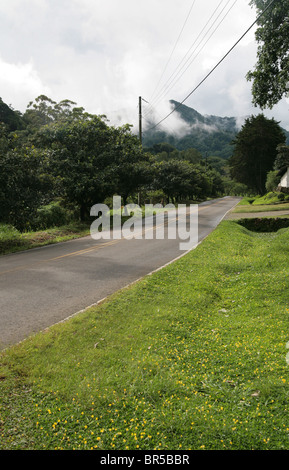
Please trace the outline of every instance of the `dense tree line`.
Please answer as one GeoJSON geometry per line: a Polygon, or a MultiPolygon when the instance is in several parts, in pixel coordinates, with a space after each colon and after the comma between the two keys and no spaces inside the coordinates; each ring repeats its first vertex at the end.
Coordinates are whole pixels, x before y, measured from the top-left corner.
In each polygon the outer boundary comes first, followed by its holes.
{"type": "Polygon", "coordinates": [[[278,148],[285,145],[286,137],[279,125],[274,119],[268,119],[262,114],[256,116],[252,116],[246,120],[241,130],[233,141],[233,153],[229,161],[231,177],[237,181],[246,185],[253,194],[264,194],[266,191],[267,174],[273,170],[278,153],[278,148]]]}
{"type": "Polygon", "coordinates": [[[288,158],[285,144],[286,138],[278,123],[274,119],[268,120],[262,115],[248,118],[231,145],[231,158],[227,160],[217,156],[204,156],[194,148],[179,150],[169,142],[158,143],[146,148],[141,147],[138,137],[134,135],[130,125],[118,127],[111,126],[105,116],[91,115],[70,100],[64,100],[58,103],[42,95],[28,105],[26,112],[22,115],[0,101],[0,222],[10,223],[20,230],[42,228],[46,224],[67,223],[66,213],[83,221],[90,220],[90,210],[93,205],[111,199],[113,195],[120,195],[124,206],[129,202],[139,202],[139,194],[142,203],[157,202],[165,203],[197,200],[224,195],[262,194],[276,182],[278,159],[288,158]],[[54,214],[53,218],[45,209],[49,204],[54,214]]]}
{"type": "Polygon", "coordinates": [[[41,94],[35,101],[28,104],[26,112],[22,115],[0,101],[0,222],[10,223],[21,230],[34,227],[38,218],[40,208],[57,200],[64,206],[73,210],[81,220],[89,219],[90,209],[94,204],[102,202],[116,194],[121,195],[124,205],[141,193],[144,200],[157,193],[162,200],[175,202],[186,199],[198,199],[223,193],[222,177],[218,171],[204,162],[200,153],[193,149],[181,152],[163,147],[152,149],[142,149],[139,140],[133,133],[130,124],[119,127],[110,126],[105,116],[101,116],[90,114],[70,100],[64,100],[58,103],[41,94]]]}
{"type": "Polygon", "coordinates": [[[179,136],[170,132],[169,129],[167,132],[160,130],[145,132],[143,140],[145,145],[148,147],[152,147],[160,142],[167,142],[169,143],[179,150],[187,150],[194,148],[204,155],[207,154],[216,156],[227,159],[231,156],[231,148],[230,144],[237,132],[222,130],[209,131],[200,127],[192,127],[190,131],[183,136],[179,136]]]}
{"type": "MultiPolygon", "coordinates": [[[[286,136],[275,119],[267,120],[263,115],[253,116],[246,120],[240,132],[236,133],[233,120],[211,117],[209,122],[195,111],[186,107],[182,108],[184,120],[190,124],[215,124],[219,131],[208,134],[198,125],[195,132],[187,135],[177,141],[174,136],[158,132],[145,138],[146,149],[142,149],[138,139],[133,135],[129,124],[118,128],[110,126],[105,116],[91,115],[70,100],[63,100],[58,103],[42,95],[28,105],[24,114],[14,110],[0,99],[0,222],[10,223],[22,230],[38,224],[40,212],[49,204],[58,210],[60,205],[68,207],[83,220],[88,217],[91,206],[117,194],[121,195],[124,204],[141,192],[143,199],[154,196],[174,202],[185,199],[197,199],[225,194],[263,193],[276,184],[280,168],[288,165],[289,150],[286,145],[286,136]],[[214,152],[207,153],[208,145],[214,152]]],[[[258,16],[262,12],[255,35],[258,46],[258,61],[247,77],[252,83],[253,104],[262,108],[271,107],[288,94],[288,71],[289,29],[288,16],[289,0],[251,0],[251,4],[256,7],[258,16]]],[[[58,221],[64,220],[64,213],[60,211],[58,221]]]]}

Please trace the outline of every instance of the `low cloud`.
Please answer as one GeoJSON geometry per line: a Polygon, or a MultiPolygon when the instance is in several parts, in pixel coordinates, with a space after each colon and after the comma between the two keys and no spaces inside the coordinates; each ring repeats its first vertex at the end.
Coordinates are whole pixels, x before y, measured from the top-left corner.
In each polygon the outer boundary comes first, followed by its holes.
{"type": "Polygon", "coordinates": [[[5,90],[5,96],[3,97],[4,101],[23,112],[26,108],[29,101],[34,99],[37,96],[41,94],[47,94],[51,93],[50,88],[44,85],[38,73],[35,69],[32,62],[26,63],[11,64],[6,62],[0,57],[0,90],[5,90]],[[22,93],[19,93],[20,89],[22,93]]]}
{"type": "MultiPolygon", "coordinates": [[[[132,124],[136,133],[138,128],[138,96],[142,97],[153,104],[152,112],[157,122],[171,112],[168,102],[172,99],[181,102],[229,49],[255,18],[255,13],[246,2],[236,3],[224,21],[187,70],[179,75],[173,86],[168,88],[159,96],[159,92],[186,55],[190,47],[220,2],[216,0],[206,0],[196,2],[175,49],[176,41],[192,4],[190,0],[179,3],[172,0],[137,2],[133,0],[108,0],[104,3],[99,0],[12,0],[0,3],[1,26],[0,33],[0,82],[2,99],[17,109],[24,111],[28,103],[40,94],[45,94],[55,100],[70,99],[94,114],[105,114],[113,125],[132,124]]],[[[202,113],[223,116],[243,116],[255,111],[251,104],[251,89],[244,76],[256,61],[256,46],[253,30],[214,73],[184,104],[202,113]]],[[[183,133],[189,130],[178,118],[177,113],[173,114],[160,125],[167,130],[172,129],[174,133],[183,133]]],[[[276,107],[276,120],[285,118],[285,107],[276,107]]],[[[145,113],[143,117],[149,120],[151,116],[145,113]]],[[[215,24],[209,34],[215,29],[215,24]]]]}

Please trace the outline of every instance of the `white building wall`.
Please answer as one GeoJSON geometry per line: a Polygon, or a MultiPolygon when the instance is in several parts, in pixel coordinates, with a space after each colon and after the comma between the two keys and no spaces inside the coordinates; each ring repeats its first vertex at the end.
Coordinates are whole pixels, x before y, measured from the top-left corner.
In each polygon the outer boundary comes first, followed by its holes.
{"type": "Polygon", "coordinates": [[[281,180],[280,185],[282,187],[289,188],[289,168],[287,168],[287,171],[283,176],[281,180]]]}

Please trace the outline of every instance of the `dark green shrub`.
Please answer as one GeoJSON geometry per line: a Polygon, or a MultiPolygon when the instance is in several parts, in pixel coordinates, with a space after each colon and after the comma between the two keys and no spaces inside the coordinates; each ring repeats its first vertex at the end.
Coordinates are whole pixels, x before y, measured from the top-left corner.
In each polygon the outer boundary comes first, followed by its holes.
{"type": "Polygon", "coordinates": [[[4,253],[7,250],[12,246],[20,246],[24,243],[21,237],[21,233],[14,227],[12,225],[6,224],[0,224],[0,253],[4,253]]]}
{"type": "Polygon", "coordinates": [[[285,200],[285,194],[281,192],[279,193],[278,194],[278,200],[283,201],[285,200]]]}
{"type": "Polygon", "coordinates": [[[251,231],[256,232],[276,232],[281,229],[289,227],[289,218],[245,218],[237,221],[238,224],[246,228],[251,231]]]}
{"type": "Polygon", "coordinates": [[[37,211],[36,215],[33,220],[31,224],[31,230],[44,230],[48,228],[61,226],[71,222],[72,218],[71,212],[65,208],[61,206],[60,202],[56,201],[44,206],[40,207],[37,211]]]}

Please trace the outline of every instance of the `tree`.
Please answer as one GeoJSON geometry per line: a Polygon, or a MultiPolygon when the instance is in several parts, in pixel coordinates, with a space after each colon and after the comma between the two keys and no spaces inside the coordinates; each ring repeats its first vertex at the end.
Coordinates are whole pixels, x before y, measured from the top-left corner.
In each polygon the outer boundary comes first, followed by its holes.
{"type": "Polygon", "coordinates": [[[224,193],[224,183],[222,177],[219,172],[215,169],[213,168],[209,168],[206,172],[206,176],[210,184],[210,192],[206,195],[214,197],[224,193]]]}
{"type": "Polygon", "coordinates": [[[45,152],[34,148],[23,148],[22,150],[16,149],[0,153],[0,221],[14,225],[18,230],[30,229],[29,221],[31,221],[36,213],[37,208],[42,204],[47,203],[47,198],[51,185],[50,178],[47,173],[46,166],[47,161],[45,152]]]}
{"type": "Polygon", "coordinates": [[[80,219],[83,220],[89,215],[90,209],[94,204],[101,202],[114,191],[115,183],[112,178],[113,172],[110,164],[113,159],[113,133],[102,117],[97,116],[93,116],[89,119],[81,119],[70,122],[59,122],[42,128],[38,135],[39,142],[43,148],[49,149],[50,153],[50,169],[56,179],[61,190],[61,195],[69,202],[79,207],[80,215],[80,219]]]}
{"type": "Polygon", "coordinates": [[[8,133],[6,125],[2,122],[0,120],[0,154],[2,154],[2,155],[7,152],[9,148],[10,140],[8,136],[8,133]]]}
{"type": "Polygon", "coordinates": [[[110,163],[112,172],[112,177],[115,184],[115,190],[118,195],[122,196],[124,205],[126,205],[128,196],[132,195],[136,192],[141,190],[145,186],[146,186],[152,183],[154,171],[154,157],[149,154],[150,153],[143,152],[138,138],[131,133],[131,125],[125,125],[118,128],[111,128],[114,136],[111,146],[111,159],[110,163]]]}
{"type": "Polygon", "coordinates": [[[266,119],[262,113],[256,117],[252,116],[245,120],[245,123],[233,142],[234,148],[233,154],[229,160],[230,172],[231,177],[236,181],[247,185],[250,190],[258,194],[263,194],[266,190],[265,185],[268,172],[272,170],[277,154],[277,145],[285,143],[286,138],[284,133],[277,122],[273,119],[266,119]]]}
{"type": "Polygon", "coordinates": [[[227,177],[223,177],[223,181],[224,189],[225,194],[229,196],[247,196],[250,192],[247,186],[246,185],[235,181],[231,178],[226,176],[227,177]]]}
{"type": "Polygon", "coordinates": [[[181,151],[179,151],[178,156],[179,159],[185,160],[190,162],[191,163],[199,163],[202,159],[202,155],[199,151],[194,148],[189,148],[189,149],[181,151]]]}
{"type": "Polygon", "coordinates": [[[24,124],[23,123],[22,117],[20,112],[18,111],[13,110],[11,107],[4,103],[2,99],[0,97],[0,122],[5,124],[8,131],[10,132],[14,131],[18,129],[22,129],[24,124]]]}
{"type": "Polygon", "coordinates": [[[138,137],[132,136],[129,124],[119,128],[110,127],[103,116],[90,115],[89,117],[83,115],[78,120],[59,122],[42,127],[37,135],[36,139],[43,148],[49,149],[50,155],[50,167],[55,179],[56,184],[60,189],[60,196],[70,203],[79,207],[81,221],[89,216],[91,206],[103,202],[105,198],[118,194],[122,196],[125,204],[129,195],[141,189],[142,185],[148,184],[152,179],[152,160],[150,156],[142,152],[138,137]]]}
{"type": "Polygon", "coordinates": [[[278,145],[277,150],[277,156],[274,163],[274,169],[277,170],[283,170],[283,169],[288,167],[289,165],[289,147],[286,145],[278,145]]]}
{"type": "Polygon", "coordinates": [[[280,181],[279,171],[273,170],[267,173],[266,188],[267,192],[272,192],[276,191],[276,187],[277,188],[280,181]]]}
{"type": "MultiPolygon", "coordinates": [[[[255,36],[258,44],[257,61],[254,71],[250,71],[247,75],[247,79],[253,82],[252,89],[253,103],[263,109],[267,107],[271,108],[280,101],[282,97],[288,93],[289,89],[288,81],[289,73],[289,62],[288,58],[289,44],[289,0],[278,0],[265,12],[258,22],[258,26],[255,36]]],[[[251,0],[251,4],[257,8],[258,17],[271,2],[271,0],[251,0]]]]}
{"type": "Polygon", "coordinates": [[[40,95],[33,101],[29,102],[26,111],[23,116],[23,120],[29,131],[33,133],[43,126],[58,122],[65,122],[74,121],[78,119],[88,118],[92,116],[84,112],[84,108],[73,106],[77,104],[71,100],[65,99],[58,103],[51,99],[45,95],[40,95]]]}
{"type": "Polygon", "coordinates": [[[157,190],[162,190],[172,202],[179,201],[183,199],[197,198],[209,194],[210,188],[210,182],[201,169],[196,166],[189,163],[189,162],[181,160],[170,160],[161,162],[156,165],[156,181],[155,185],[157,190]]]}
{"type": "Polygon", "coordinates": [[[158,143],[153,145],[152,149],[151,149],[154,154],[158,154],[164,152],[165,152],[169,155],[176,150],[174,146],[169,143],[165,142],[161,142],[163,143],[158,143]]]}

